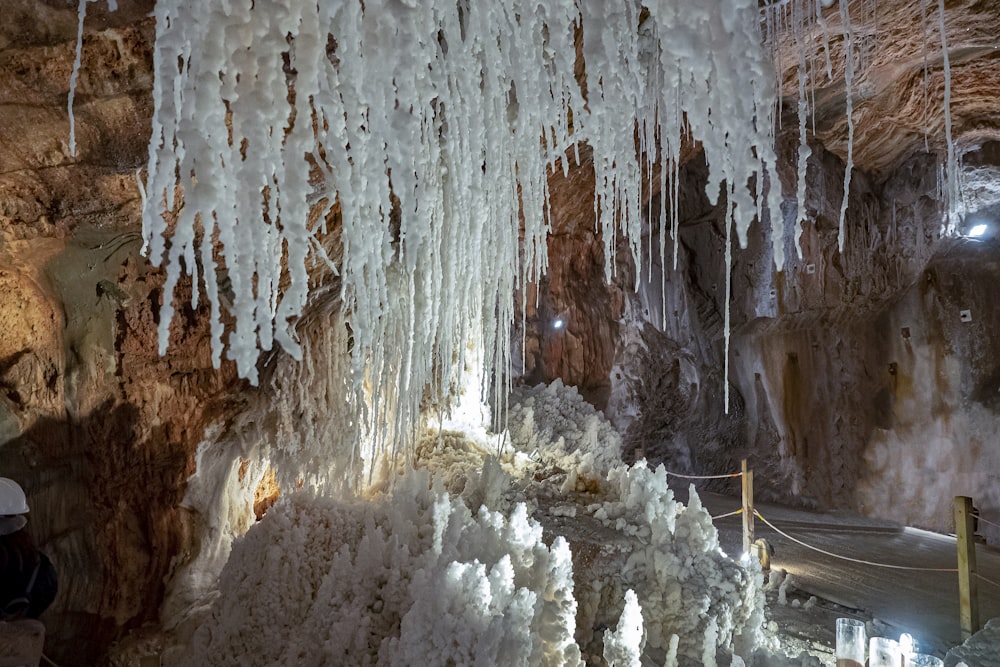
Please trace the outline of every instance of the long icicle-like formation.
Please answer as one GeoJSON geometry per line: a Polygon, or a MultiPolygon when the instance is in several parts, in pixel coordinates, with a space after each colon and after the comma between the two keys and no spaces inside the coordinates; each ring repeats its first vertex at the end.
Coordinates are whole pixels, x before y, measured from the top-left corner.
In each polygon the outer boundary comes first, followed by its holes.
{"type": "MultiPolygon", "coordinates": [[[[69,122],[69,152],[71,157],[76,157],[76,134],[74,104],[78,79],[82,61],[83,34],[86,15],[86,5],[97,0],[79,0],[77,11],[77,37],[73,64],[69,82],[69,89],[67,99],[67,110],[69,122]]],[[[113,12],[117,10],[117,0],[107,0],[108,9],[113,12]]]]}
{"type": "Polygon", "coordinates": [[[67,98],[67,109],[69,121],[69,151],[71,157],[76,157],[76,143],[74,101],[82,58],[82,47],[84,26],[86,14],[86,4],[93,0],[79,0],[78,7],[78,15],[77,38],[74,60],[69,82],[69,90],[67,98]]]}
{"type": "Polygon", "coordinates": [[[798,72],[799,94],[797,107],[799,126],[799,144],[797,155],[796,227],[794,237],[796,252],[799,259],[803,258],[802,238],[808,218],[806,211],[806,190],[808,161],[812,153],[807,141],[807,118],[809,110],[806,87],[808,76],[804,35],[807,22],[807,9],[796,2],[793,11],[796,49],[798,53],[798,72]]]}
{"type": "Polygon", "coordinates": [[[943,74],[944,80],[944,94],[943,107],[947,147],[946,182],[946,191],[945,204],[946,208],[945,233],[949,234],[954,233],[956,227],[955,216],[955,211],[961,201],[960,180],[960,171],[958,165],[958,160],[952,136],[951,97],[951,77],[950,62],[947,42],[944,0],[938,0],[939,27],[942,51],[943,74]]]}
{"type": "Polygon", "coordinates": [[[847,157],[845,167],[842,202],[840,210],[838,233],[838,250],[843,254],[846,236],[846,214],[849,204],[849,195],[853,164],[854,133],[853,110],[853,97],[852,90],[854,71],[854,35],[851,23],[849,1],[845,0],[839,3],[840,14],[844,29],[846,117],[848,130],[847,147],[847,157]]]}
{"type": "MultiPolygon", "coordinates": [[[[646,18],[638,1],[575,0],[480,2],[371,0],[317,3],[306,0],[162,0],[156,3],[154,113],[142,231],[152,260],[167,265],[159,334],[161,353],[168,344],[175,290],[183,273],[191,274],[196,304],[202,294],[211,306],[213,360],[218,365],[225,350],[243,376],[257,382],[257,356],[277,344],[296,358],[301,355],[294,324],[310,298],[306,263],[318,240],[307,222],[319,201],[328,203],[318,218],[339,214],[343,255],[338,261],[346,319],[352,328],[355,393],[367,396],[366,420],[377,452],[398,446],[416,415],[424,387],[445,395],[457,383],[468,339],[484,340],[488,369],[502,379],[510,368],[510,328],[516,291],[546,270],[548,171],[567,161],[580,141],[592,146],[597,186],[594,205],[611,275],[617,233],[624,235],[637,267],[641,266],[642,178],[657,157],[671,173],[675,207],[682,132],[700,141],[711,170],[706,192],[713,202],[728,182],[730,223],[744,246],[770,171],[768,206],[775,230],[782,224],[774,147],[774,75],[762,44],[756,0],[666,0],[652,5],[646,18]],[[575,77],[577,29],[582,26],[587,101],[575,77]],[[234,316],[231,330],[222,325],[224,308],[234,316]]],[[[781,232],[774,237],[776,265],[782,266],[781,232]]]]}

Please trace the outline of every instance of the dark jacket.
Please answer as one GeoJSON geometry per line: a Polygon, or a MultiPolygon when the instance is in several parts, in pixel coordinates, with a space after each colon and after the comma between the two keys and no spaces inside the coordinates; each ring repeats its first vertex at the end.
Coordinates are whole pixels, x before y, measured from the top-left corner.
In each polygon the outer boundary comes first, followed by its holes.
{"type": "MultiPolygon", "coordinates": [[[[36,547],[23,526],[18,530],[6,533],[0,525],[0,620],[11,620],[21,618],[30,618],[37,619],[54,600],[57,590],[57,579],[55,569],[47,556],[36,547]]],[[[0,520],[10,529],[11,521],[20,517],[6,517],[0,520]]]]}

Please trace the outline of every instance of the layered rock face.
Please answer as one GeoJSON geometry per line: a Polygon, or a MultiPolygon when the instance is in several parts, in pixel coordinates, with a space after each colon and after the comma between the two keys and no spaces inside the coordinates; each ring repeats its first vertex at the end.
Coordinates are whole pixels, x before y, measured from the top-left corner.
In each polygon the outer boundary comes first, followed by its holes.
{"type": "MultiPolygon", "coordinates": [[[[624,434],[629,458],[636,450],[673,468],[711,472],[730,469],[742,456],[752,459],[761,491],[770,498],[848,508],[946,530],[951,495],[973,495],[984,512],[1000,510],[993,471],[1000,470],[990,439],[997,431],[1000,341],[992,293],[1000,272],[994,241],[941,237],[944,206],[939,165],[944,157],[943,66],[932,3],[877,2],[877,15],[863,18],[871,3],[851,3],[855,34],[877,37],[854,93],[856,144],[845,250],[836,248],[846,145],[841,25],[837,8],[827,10],[832,79],[815,83],[816,113],[801,259],[793,244],[796,117],[792,96],[784,104],[781,183],[786,207],[786,270],[775,273],[766,228],[752,229],[750,247],[733,252],[729,400],[724,399],[725,259],[724,205],[704,197],[706,167],[692,146],[680,171],[678,242],[660,232],[658,178],[648,190],[651,218],[644,246],[655,250],[647,266],[633,267],[623,247],[611,285],[604,281],[604,241],[594,233],[593,178],[586,151],[567,176],[553,175],[549,273],[524,296],[525,316],[515,335],[524,357],[521,380],[532,383],[562,378],[607,412],[624,434]]],[[[70,154],[67,104],[77,28],[76,2],[5,0],[0,42],[0,474],[20,480],[29,492],[33,532],[62,572],[61,595],[47,617],[52,658],[73,655],[65,664],[97,663],[109,644],[129,629],[156,620],[166,581],[196,555],[208,519],[184,503],[189,477],[199,471],[198,446],[215,441],[263,399],[237,377],[231,363],[212,369],[205,311],[188,305],[191,287],[182,285],[168,353],[158,355],[156,335],[163,275],[141,255],[139,176],[145,167],[150,120],[152,0],[120,1],[116,13],[97,2],[88,8],[75,102],[76,155],[70,154]]],[[[990,172],[1000,164],[994,143],[1000,64],[988,43],[1000,30],[1000,8],[968,0],[947,5],[953,132],[961,147],[973,149],[964,163],[986,175],[975,211],[991,212],[990,172]]],[[[791,49],[781,78],[790,97],[797,87],[791,49]]],[[[814,58],[825,59],[819,31],[810,36],[814,58]]]]}
{"type": "Polygon", "coordinates": [[[241,385],[228,363],[219,372],[212,368],[203,313],[188,307],[173,330],[173,345],[165,357],[158,354],[156,336],[162,276],[140,253],[140,202],[135,173],[144,167],[149,129],[152,27],[149,2],[123,2],[114,14],[94,5],[87,19],[75,104],[77,155],[70,155],[66,103],[75,47],[76,3],[6,2],[0,36],[0,385],[0,474],[19,480],[29,493],[31,531],[60,570],[60,594],[47,616],[49,656],[64,664],[94,664],[123,629],[156,618],[167,578],[197,547],[200,520],[182,506],[187,478],[195,471],[194,453],[209,424],[221,423],[236,410],[241,385]]]}

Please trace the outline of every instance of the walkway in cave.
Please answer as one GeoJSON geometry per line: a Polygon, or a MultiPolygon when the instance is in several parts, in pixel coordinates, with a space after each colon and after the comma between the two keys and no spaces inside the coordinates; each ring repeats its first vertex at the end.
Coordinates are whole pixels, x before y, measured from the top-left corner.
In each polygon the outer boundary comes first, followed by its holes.
{"type": "MultiPolygon", "coordinates": [[[[757,520],[755,536],[766,538],[773,546],[772,568],[782,568],[792,577],[786,610],[774,610],[774,595],[768,595],[772,615],[803,624],[820,623],[828,627],[801,632],[822,643],[833,642],[833,619],[838,615],[857,615],[886,625],[884,635],[894,637],[908,631],[923,648],[942,652],[961,643],[959,617],[957,573],[901,570],[859,564],[824,555],[788,540],[757,520]],[[791,607],[812,596],[818,598],[816,604],[791,607]]],[[[956,538],[844,512],[812,512],[768,505],[757,505],[762,515],[783,531],[815,547],[850,558],[888,564],[927,568],[956,568],[956,538]]],[[[980,624],[1000,615],[1000,550],[980,543],[977,547],[978,574],[989,582],[979,579],[980,624]]],[[[722,546],[729,555],[739,555],[742,548],[741,517],[735,516],[716,520],[722,546]]],[[[739,508],[740,499],[706,492],[701,494],[703,502],[714,516],[739,508]]],[[[686,500],[687,492],[677,488],[679,498],[686,500]]]]}

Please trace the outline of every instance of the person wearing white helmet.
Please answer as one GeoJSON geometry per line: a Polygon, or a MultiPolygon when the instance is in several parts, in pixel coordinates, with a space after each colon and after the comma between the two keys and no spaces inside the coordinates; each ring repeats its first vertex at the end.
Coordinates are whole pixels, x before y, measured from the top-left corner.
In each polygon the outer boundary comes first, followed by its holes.
{"type": "Polygon", "coordinates": [[[24,491],[15,481],[0,476],[0,620],[11,620],[23,618],[37,619],[56,597],[57,581],[55,570],[49,558],[36,547],[27,530],[27,516],[29,509],[24,491]]]}

